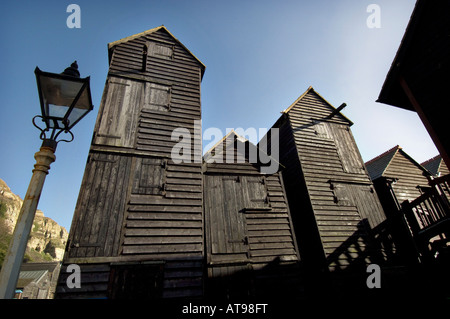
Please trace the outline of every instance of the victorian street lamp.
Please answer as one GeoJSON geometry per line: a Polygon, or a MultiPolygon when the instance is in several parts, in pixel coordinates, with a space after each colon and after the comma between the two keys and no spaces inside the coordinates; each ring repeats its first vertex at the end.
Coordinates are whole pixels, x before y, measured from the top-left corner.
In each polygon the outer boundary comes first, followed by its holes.
{"type": "Polygon", "coordinates": [[[44,72],[36,68],[35,72],[41,107],[41,114],[33,117],[33,125],[41,131],[40,137],[43,141],[40,150],[35,155],[36,162],[34,166],[33,173],[14,231],[0,274],[0,298],[13,298],[21,266],[42,188],[51,163],[55,161],[55,152],[58,141],[71,142],[74,137],[70,130],[89,112],[93,109],[90,88],[90,77],[81,78],[76,61],[63,72],[59,74],[44,72]],[[40,118],[46,127],[40,128],[35,121],[40,118]],[[59,139],[61,133],[69,134],[70,139],[59,139]]]}

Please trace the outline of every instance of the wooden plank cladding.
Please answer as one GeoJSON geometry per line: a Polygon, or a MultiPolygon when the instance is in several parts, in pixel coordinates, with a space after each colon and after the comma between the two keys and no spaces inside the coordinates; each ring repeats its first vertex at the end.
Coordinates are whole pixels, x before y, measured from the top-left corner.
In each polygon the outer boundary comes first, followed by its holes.
{"type": "MultiPolygon", "coordinates": [[[[352,122],[340,113],[344,105],[336,109],[311,87],[281,114],[270,133],[256,146],[232,131],[202,156],[201,106],[200,85],[206,67],[163,26],[109,44],[109,70],[69,237],[69,241],[63,262],[63,270],[70,264],[79,264],[83,273],[82,289],[69,290],[65,285],[66,273],[60,277],[56,298],[81,298],[146,299],[221,296],[227,298],[267,296],[300,297],[309,275],[330,271],[362,269],[369,263],[379,261],[384,252],[380,245],[385,216],[350,129],[352,122]]],[[[403,164],[393,161],[392,167],[403,164]]]]}
{"type": "MultiPolygon", "coordinates": [[[[216,296],[226,292],[233,297],[243,294],[254,297],[262,288],[255,292],[256,286],[264,286],[261,282],[269,277],[279,283],[283,276],[299,276],[298,268],[288,268],[293,265],[298,265],[299,261],[298,251],[286,196],[283,187],[281,173],[277,171],[273,174],[262,174],[258,163],[249,163],[247,154],[241,154],[244,162],[237,162],[238,157],[238,150],[250,150],[249,145],[245,147],[237,147],[239,143],[250,144],[232,131],[215,147],[207,152],[203,166],[206,254],[208,272],[207,293],[212,296],[216,296]],[[227,158],[227,152],[231,149],[233,153],[232,160],[225,163],[217,163],[213,160],[214,156],[223,156],[227,158]],[[273,262],[282,269],[275,271],[268,270],[273,262]],[[238,292],[233,292],[232,288],[236,284],[240,287],[238,292]],[[265,272],[264,279],[258,277],[259,272],[265,272]],[[248,274],[240,280],[241,274],[248,274]]],[[[284,283],[284,291],[287,291],[294,281],[284,283]]]]}
{"type": "Polygon", "coordinates": [[[402,203],[407,200],[412,202],[428,190],[432,190],[429,184],[433,174],[409,156],[400,146],[396,146],[367,162],[366,166],[373,182],[381,203],[388,217],[388,221],[391,225],[392,233],[398,253],[405,264],[415,264],[419,258],[416,248],[411,245],[412,238],[411,231],[415,226],[410,223],[416,223],[412,220],[408,220],[403,212],[402,203]]]}
{"type": "Polygon", "coordinates": [[[126,206],[126,197],[131,167],[131,158],[129,157],[112,154],[91,152],[86,167],[70,233],[70,241],[66,256],[70,258],[79,257],[97,257],[114,256],[119,253],[119,242],[124,215],[123,212],[126,206]]]}
{"type": "MultiPolygon", "coordinates": [[[[401,147],[397,145],[389,150],[369,161],[365,164],[376,187],[377,191],[384,194],[387,191],[386,186],[392,190],[390,199],[381,198],[386,202],[390,200],[400,204],[406,200],[412,201],[418,197],[423,193],[422,189],[429,187],[429,181],[432,174],[425,168],[408,155],[401,147]],[[386,179],[390,180],[389,185],[385,183],[386,179]]],[[[399,205],[395,205],[397,209],[400,209],[399,205]]]]}
{"type": "Polygon", "coordinates": [[[295,225],[300,251],[306,263],[331,270],[345,269],[351,265],[369,262],[372,248],[369,236],[370,230],[381,224],[385,219],[383,211],[366,170],[350,129],[352,122],[335,109],[311,87],[294,102],[283,114],[274,126],[280,128],[280,163],[286,167],[283,171],[292,217],[295,225]]]}
{"type": "MultiPolygon", "coordinates": [[[[201,169],[201,165],[175,164],[171,161],[153,159],[155,161],[149,165],[146,174],[152,178],[151,193],[143,193],[136,186],[136,191],[130,194],[128,204],[126,222],[124,226],[124,239],[122,245],[122,254],[127,255],[139,254],[151,258],[155,257],[160,258],[201,257],[203,248],[203,239],[201,169]],[[190,185],[184,188],[183,185],[190,185]]],[[[140,166],[135,166],[135,172],[140,174],[144,172],[140,166]]]]}
{"type": "MultiPolygon", "coordinates": [[[[194,140],[201,146],[201,131],[199,123],[196,131],[195,126],[201,118],[200,83],[205,67],[195,56],[164,27],[160,27],[148,31],[136,36],[117,41],[109,45],[110,67],[101,104],[92,147],[96,149],[118,149],[130,153],[144,153],[154,156],[170,157],[173,147],[178,142],[171,139],[172,133],[176,128],[188,130],[194,140]]],[[[201,148],[192,146],[191,153],[193,157],[201,158],[201,148]]]]}
{"type": "Polygon", "coordinates": [[[431,174],[423,168],[416,162],[411,160],[401,148],[394,156],[384,173],[384,176],[394,177],[397,178],[397,182],[393,186],[397,199],[400,203],[407,199],[411,200],[411,201],[420,196],[422,193],[420,188],[425,188],[429,186],[428,184],[429,178],[431,174]]]}
{"type": "Polygon", "coordinates": [[[177,41],[167,32],[163,29],[159,30],[116,45],[114,46],[110,62],[110,73],[126,74],[131,73],[137,73],[150,78],[173,82],[185,86],[195,89],[199,87],[204,66],[194,59],[190,53],[177,41]],[[147,47],[146,63],[143,67],[143,53],[147,47]]]}
{"type": "Polygon", "coordinates": [[[200,145],[201,132],[199,127],[200,113],[200,107],[199,102],[193,102],[191,97],[182,100],[174,87],[161,85],[142,81],[111,76],[106,84],[103,101],[93,142],[93,147],[100,149],[104,146],[126,148],[148,153],[152,155],[169,157],[173,148],[179,140],[172,140],[172,132],[176,129],[187,129],[192,137],[191,143],[193,156],[201,156],[199,149],[195,148],[194,140],[200,145]],[[187,109],[183,109],[182,105],[186,105],[187,109]]]}
{"type": "Polygon", "coordinates": [[[88,160],[70,233],[70,241],[64,259],[64,266],[75,262],[84,271],[82,289],[68,291],[64,285],[64,276],[61,277],[58,298],[78,298],[101,297],[122,299],[147,298],[197,297],[203,295],[203,274],[204,240],[201,149],[201,112],[200,85],[205,66],[164,27],[159,27],[108,45],[110,66],[100,106],[88,160]],[[172,151],[176,145],[190,151],[184,162],[173,160],[172,151]],[[171,139],[175,130],[190,134],[190,140],[171,139]]]}

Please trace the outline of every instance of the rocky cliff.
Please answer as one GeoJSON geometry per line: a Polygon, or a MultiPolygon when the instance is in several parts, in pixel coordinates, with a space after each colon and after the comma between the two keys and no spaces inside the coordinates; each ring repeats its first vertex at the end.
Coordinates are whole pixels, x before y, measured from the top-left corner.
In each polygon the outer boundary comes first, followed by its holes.
{"type": "MultiPolygon", "coordinates": [[[[43,211],[37,210],[33,224],[31,234],[27,246],[26,259],[33,262],[44,261],[53,261],[62,260],[66,243],[68,238],[68,233],[66,229],[48,217],[45,217],[43,211]]],[[[0,223],[2,223],[2,230],[12,235],[23,201],[18,195],[14,194],[4,181],[0,178],[0,223]]],[[[6,241],[9,236],[2,236],[2,240],[6,241]]],[[[3,247],[7,247],[7,243],[3,243],[3,247]]]]}

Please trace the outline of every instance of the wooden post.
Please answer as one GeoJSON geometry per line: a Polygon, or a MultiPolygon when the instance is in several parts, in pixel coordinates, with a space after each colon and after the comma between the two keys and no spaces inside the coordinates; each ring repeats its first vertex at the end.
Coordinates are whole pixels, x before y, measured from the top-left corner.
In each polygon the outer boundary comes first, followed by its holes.
{"type": "Polygon", "coordinates": [[[45,179],[51,163],[55,161],[54,148],[43,146],[35,155],[36,163],[33,170],[33,174],[24,200],[21,209],[8,250],[5,260],[1,270],[0,279],[0,298],[5,299],[13,298],[17,282],[19,277],[20,269],[26,248],[33,221],[45,179]]]}
{"type": "Polygon", "coordinates": [[[405,200],[401,205],[403,214],[404,214],[405,218],[409,225],[412,233],[413,237],[417,236],[420,229],[420,227],[410,204],[409,200],[405,200]]]}
{"type": "Polygon", "coordinates": [[[418,234],[420,227],[418,223],[409,200],[406,200],[401,203],[401,211],[403,215],[403,219],[406,223],[406,229],[409,225],[408,233],[418,260],[421,261],[422,257],[422,245],[418,234]]]}

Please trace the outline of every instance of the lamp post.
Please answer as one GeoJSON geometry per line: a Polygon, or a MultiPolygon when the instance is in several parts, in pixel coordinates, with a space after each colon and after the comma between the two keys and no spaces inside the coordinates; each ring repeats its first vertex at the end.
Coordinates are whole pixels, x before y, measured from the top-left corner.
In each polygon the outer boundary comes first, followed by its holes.
{"type": "Polygon", "coordinates": [[[36,67],[35,72],[41,108],[41,114],[33,117],[33,125],[41,131],[40,138],[43,142],[40,149],[35,155],[36,162],[28,189],[23,202],[10,244],[0,274],[0,298],[6,299],[13,298],[30,232],[46,175],[56,158],[54,154],[59,141],[70,142],[75,138],[70,130],[89,112],[93,109],[90,88],[90,77],[81,78],[76,61],[70,66],[60,74],[45,72],[36,67]],[[42,128],[35,122],[39,117],[46,126],[42,128]],[[69,134],[70,139],[59,139],[61,133],[69,134]]]}

